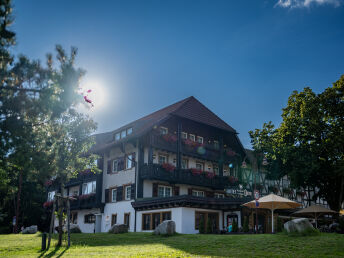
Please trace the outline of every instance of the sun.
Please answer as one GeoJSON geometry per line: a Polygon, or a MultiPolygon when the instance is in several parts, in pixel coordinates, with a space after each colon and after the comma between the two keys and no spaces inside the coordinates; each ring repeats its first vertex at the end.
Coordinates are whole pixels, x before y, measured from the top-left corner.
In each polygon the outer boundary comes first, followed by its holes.
{"type": "Polygon", "coordinates": [[[104,84],[99,80],[92,79],[88,79],[81,82],[80,86],[83,96],[86,96],[86,99],[89,100],[93,110],[98,110],[102,108],[106,105],[107,100],[106,97],[106,93],[104,88],[104,84]]]}

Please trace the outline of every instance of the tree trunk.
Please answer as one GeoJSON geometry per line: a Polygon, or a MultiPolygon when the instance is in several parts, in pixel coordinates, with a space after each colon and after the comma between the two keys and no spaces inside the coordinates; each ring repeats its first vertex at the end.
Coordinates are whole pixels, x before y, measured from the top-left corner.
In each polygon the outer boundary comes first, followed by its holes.
{"type": "Polygon", "coordinates": [[[62,232],[63,215],[63,194],[64,184],[61,184],[60,191],[60,193],[62,197],[58,198],[59,212],[59,219],[58,234],[59,234],[58,238],[58,242],[57,246],[61,246],[62,244],[63,230],[62,232]]]}
{"type": "Polygon", "coordinates": [[[17,197],[16,214],[16,221],[14,231],[14,233],[18,233],[19,225],[19,219],[20,211],[19,213],[20,207],[20,203],[21,199],[20,198],[21,194],[22,182],[22,169],[21,171],[20,169],[19,174],[18,190],[17,197]]]}

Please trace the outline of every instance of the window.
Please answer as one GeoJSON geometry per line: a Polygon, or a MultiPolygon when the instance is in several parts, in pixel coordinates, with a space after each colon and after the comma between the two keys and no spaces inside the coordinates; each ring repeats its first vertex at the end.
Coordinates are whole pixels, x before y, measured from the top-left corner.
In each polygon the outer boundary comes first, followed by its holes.
{"type": "Polygon", "coordinates": [[[171,220],[171,213],[169,210],[168,212],[164,212],[152,213],[142,214],[142,230],[153,230],[161,223],[165,220],[171,220]]]}
{"type": "Polygon", "coordinates": [[[197,142],[201,144],[203,144],[203,137],[199,136],[197,136],[197,142]]]}
{"type": "Polygon", "coordinates": [[[167,163],[167,156],[163,155],[159,155],[158,159],[158,163],[161,164],[167,163]]]}
{"type": "Polygon", "coordinates": [[[120,137],[120,133],[116,133],[115,136],[115,141],[116,141],[120,140],[121,136],[120,137]]]}
{"type": "Polygon", "coordinates": [[[191,134],[189,134],[189,138],[191,141],[195,141],[195,135],[191,134]]]}
{"type": "Polygon", "coordinates": [[[119,160],[115,159],[117,160],[113,160],[113,166],[112,169],[113,167],[112,172],[118,172],[119,170],[119,160]]]}
{"type": "Polygon", "coordinates": [[[200,197],[204,197],[204,191],[194,190],[192,190],[192,195],[195,196],[200,197]]]}
{"type": "Polygon", "coordinates": [[[132,128],[128,128],[127,131],[127,135],[133,134],[132,133],[133,129],[132,128]]]}
{"type": "Polygon", "coordinates": [[[88,194],[95,193],[96,191],[96,181],[90,181],[92,182],[84,183],[82,186],[82,193],[83,195],[88,194]]]}
{"type": "Polygon", "coordinates": [[[165,135],[168,134],[168,128],[164,127],[160,127],[160,133],[161,135],[165,135]]]}
{"type": "Polygon", "coordinates": [[[94,214],[88,214],[84,216],[84,223],[87,224],[95,223],[95,220],[96,218],[94,214]]]}
{"type": "Polygon", "coordinates": [[[171,197],[172,195],[172,187],[167,186],[163,186],[159,185],[158,188],[158,197],[171,197]]]}
{"type": "Polygon", "coordinates": [[[204,229],[208,227],[208,221],[210,221],[211,228],[211,232],[215,232],[219,227],[219,215],[218,213],[208,212],[203,212],[196,211],[195,214],[195,228],[196,230],[199,229],[199,226],[202,220],[203,220],[203,227],[204,229]]]}
{"type": "Polygon", "coordinates": [[[127,225],[128,229],[130,226],[130,213],[124,213],[124,224],[127,225]]]}
{"type": "Polygon", "coordinates": [[[214,197],[217,198],[224,198],[225,197],[223,193],[214,193],[214,197]]]}
{"type": "Polygon", "coordinates": [[[133,154],[129,154],[131,155],[127,155],[126,158],[126,169],[131,169],[133,166],[134,162],[133,158],[133,154]]]}
{"type": "Polygon", "coordinates": [[[72,190],[70,193],[70,196],[78,196],[79,194],[79,190],[78,189],[74,189],[76,190],[72,190]]]}
{"type": "Polygon", "coordinates": [[[52,191],[48,193],[48,201],[53,201],[54,199],[55,193],[57,192],[54,191],[52,191]]]}
{"type": "Polygon", "coordinates": [[[131,186],[125,186],[125,200],[130,200],[131,198],[131,186]]]}
{"type": "Polygon", "coordinates": [[[114,202],[118,201],[117,200],[117,189],[112,189],[111,197],[111,201],[114,202]]]}
{"type": "Polygon", "coordinates": [[[117,214],[112,214],[111,221],[111,226],[112,226],[117,223],[117,214]]]}
{"type": "Polygon", "coordinates": [[[219,142],[215,140],[214,141],[214,147],[215,149],[219,149],[219,142]]]}
{"type": "Polygon", "coordinates": [[[181,166],[182,169],[188,169],[188,159],[182,159],[181,166]]]}
{"type": "Polygon", "coordinates": [[[215,174],[215,175],[219,175],[219,169],[217,165],[213,165],[213,170],[215,174]]]}
{"type": "Polygon", "coordinates": [[[182,132],[181,135],[182,140],[183,139],[187,139],[187,133],[186,132],[182,132]]]}
{"type": "Polygon", "coordinates": [[[126,130],[122,130],[124,131],[121,131],[121,137],[122,139],[126,137],[126,130]]]}
{"type": "Polygon", "coordinates": [[[204,164],[199,162],[196,162],[196,169],[202,171],[204,171],[204,164]]]}

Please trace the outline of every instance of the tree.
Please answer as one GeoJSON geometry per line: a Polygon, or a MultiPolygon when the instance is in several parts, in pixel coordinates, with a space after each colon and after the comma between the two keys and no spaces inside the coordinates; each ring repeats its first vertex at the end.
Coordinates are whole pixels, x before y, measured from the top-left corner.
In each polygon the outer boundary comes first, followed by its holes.
{"type": "Polygon", "coordinates": [[[205,217],[201,216],[199,222],[199,232],[200,234],[204,234],[205,233],[204,222],[205,224],[204,218],[205,217]]]}
{"type": "Polygon", "coordinates": [[[314,198],[320,197],[325,199],[333,210],[339,210],[343,202],[344,194],[344,79],[344,74],[333,86],[325,89],[322,93],[316,94],[308,87],[300,92],[294,91],[289,98],[287,107],[283,108],[282,118],[282,122],[277,129],[271,122],[264,124],[262,129],[258,129],[249,132],[252,144],[254,149],[267,155],[269,162],[267,169],[270,178],[277,179],[287,175],[290,179],[293,186],[317,190],[314,198]]]}
{"type": "Polygon", "coordinates": [[[207,222],[206,229],[206,233],[209,234],[213,233],[212,226],[212,219],[208,217],[207,222]]]}
{"type": "Polygon", "coordinates": [[[245,216],[244,219],[243,228],[243,232],[248,232],[249,230],[249,225],[247,216],[245,216]]]}
{"type": "Polygon", "coordinates": [[[238,224],[236,220],[234,220],[232,224],[232,232],[238,232],[238,224]]]}
{"type": "MultiPolygon", "coordinates": [[[[47,66],[43,67],[39,61],[32,61],[22,55],[15,59],[10,55],[10,47],[15,43],[15,34],[8,29],[12,20],[11,15],[11,4],[9,0],[0,2],[0,88],[0,177],[0,192],[1,196],[0,211],[5,209],[8,213],[3,223],[8,225],[14,210],[17,218],[16,228],[19,224],[19,218],[24,219],[24,214],[20,214],[22,191],[30,189],[30,193],[42,193],[43,184],[46,179],[53,177],[62,185],[60,191],[63,196],[63,183],[78,172],[87,168],[97,173],[94,163],[96,155],[85,155],[93,143],[93,138],[89,136],[96,128],[96,124],[88,117],[77,112],[77,105],[84,103],[84,99],[78,92],[80,78],[84,75],[84,71],[73,66],[77,52],[76,48],[72,48],[69,57],[60,45],[56,47],[58,61],[56,66],[51,54],[47,54],[47,66]]],[[[42,201],[42,197],[35,199],[25,198],[24,206],[33,205],[42,201]]],[[[30,217],[31,208],[25,214],[30,217]]],[[[62,236],[60,233],[59,244],[61,244],[62,236]]]]}

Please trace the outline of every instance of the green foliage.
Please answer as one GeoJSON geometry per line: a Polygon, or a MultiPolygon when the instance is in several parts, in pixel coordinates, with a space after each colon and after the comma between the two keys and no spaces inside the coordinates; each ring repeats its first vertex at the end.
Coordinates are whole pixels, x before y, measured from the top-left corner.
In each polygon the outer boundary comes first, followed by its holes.
{"type": "Polygon", "coordinates": [[[203,216],[201,216],[199,222],[199,232],[200,234],[204,234],[205,232],[205,230],[204,226],[205,222],[203,216]]]}
{"type": "Polygon", "coordinates": [[[249,228],[248,217],[246,216],[244,217],[243,230],[245,232],[249,232],[249,228]]]}
{"type": "Polygon", "coordinates": [[[325,199],[333,210],[339,210],[344,197],[344,118],[344,74],[339,80],[319,94],[314,93],[309,87],[300,92],[294,91],[288,100],[288,105],[283,109],[282,118],[282,122],[277,129],[271,122],[263,124],[263,128],[254,130],[249,132],[254,150],[258,153],[262,153],[267,156],[269,164],[266,168],[268,171],[268,178],[273,179],[278,179],[286,175],[290,178],[293,187],[302,188],[310,187],[319,189],[314,198],[320,197],[325,199]]]}
{"type": "Polygon", "coordinates": [[[232,232],[238,232],[238,222],[237,224],[236,220],[234,220],[232,226],[232,232]]]}
{"type": "Polygon", "coordinates": [[[206,229],[206,233],[209,234],[213,233],[212,230],[212,219],[208,218],[207,221],[206,229]]]}

